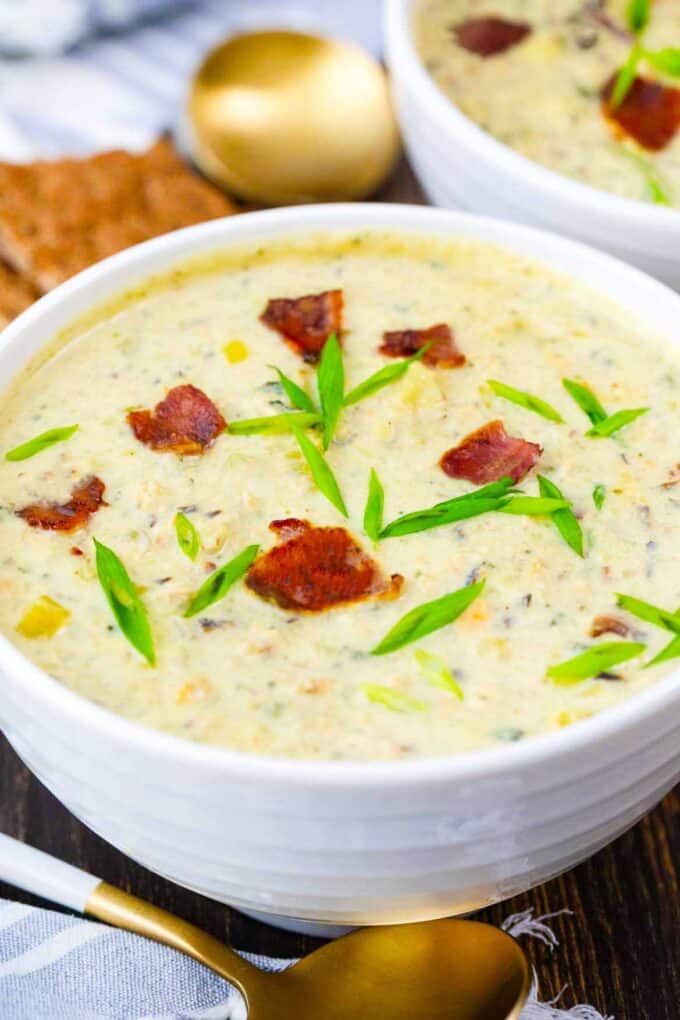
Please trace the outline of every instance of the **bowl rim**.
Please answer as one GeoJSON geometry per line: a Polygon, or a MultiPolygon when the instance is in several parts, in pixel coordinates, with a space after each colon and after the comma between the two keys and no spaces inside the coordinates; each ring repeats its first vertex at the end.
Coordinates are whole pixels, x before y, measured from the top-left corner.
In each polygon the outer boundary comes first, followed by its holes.
{"type": "MultiPolygon", "coordinates": [[[[530,159],[494,137],[461,111],[455,103],[445,95],[427,70],[416,48],[411,27],[414,6],[420,0],[385,0],[384,17],[387,61],[391,75],[406,79],[408,87],[429,110],[442,130],[452,132],[464,139],[466,145],[486,162],[497,164],[506,174],[519,177],[545,199],[570,200],[585,212],[592,212],[625,222],[631,231],[638,227],[672,236],[680,235],[680,210],[615,194],[577,180],[530,159]]],[[[628,239],[617,236],[617,240],[633,249],[637,246],[628,239]]]]}
{"type": "MultiPolygon", "coordinates": [[[[274,785],[343,788],[380,788],[474,779],[544,766],[548,761],[576,754],[629,730],[680,705],[680,669],[614,707],[565,728],[502,747],[406,761],[298,759],[256,754],[192,741],[125,718],[71,690],[35,664],[0,633],[0,672],[7,670],[48,709],[51,717],[60,718],[170,763],[274,785]]],[[[17,317],[0,335],[0,354],[21,344],[21,340],[63,305],[72,304],[113,277],[110,289],[90,301],[89,310],[93,310],[144,281],[203,254],[271,237],[373,230],[426,236],[463,237],[513,252],[548,266],[551,270],[575,279],[566,268],[554,268],[541,249],[572,256],[575,262],[624,276],[627,289],[637,297],[642,289],[680,308],[680,295],[639,270],[607,254],[543,230],[478,215],[417,205],[350,203],[291,207],[249,213],[203,223],[155,238],[102,260],[53,290],[17,317]],[[121,271],[133,270],[133,277],[121,285],[117,278],[121,271]],[[149,266],[158,257],[163,264],[149,266]]],[[[31,356],[50,343],[60,328],[51,324],[31,356]]],[[[18,374],[15,367],[0,385],[1,393],[18,374]]],[[[88,313],[84,310],[66,315],[64,326],[88,313]]]]}

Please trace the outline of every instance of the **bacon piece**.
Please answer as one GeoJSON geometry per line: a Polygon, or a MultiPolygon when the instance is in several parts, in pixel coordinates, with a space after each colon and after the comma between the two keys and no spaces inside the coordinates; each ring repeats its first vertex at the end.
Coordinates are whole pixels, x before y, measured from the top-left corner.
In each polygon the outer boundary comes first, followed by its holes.
{"type": "Polygon", "coordinates": [[[612,615],[603,614],[598,616],[594,619],[589,632],[591,637],[598,637],[604,634],[611,633],[624,637],[630,633],[630,629],[627,623],[619,617],[612,615]]]}
{"type": "Polygon", "coordinates": [[[378,566],[360,547],[346,530],[340,527],[316,527],[307,521],[292,518],[272,521],[269,528],[279,536],[280,544],[259,556],[251,566],[246,578],[246,586],[263,598],[276,602],[281,608],[310,612],[317,612],[371,597],[396,598],[403,584],[403,576],[396,574],[386,579],[378,566]]]}
{"type": "Polygon", "coordinates": [[[447,324],[441,323],[425,329],[410,329],[383,333],[383,341],[379,349],[380,353],[392,357],[409,357],[416,353],[427,343],[431,345],[423,357],[423,362],[428,365],[449,368],[459,367],[465,363],[466,357],[457,347],[451,328],[447,324]]]}
{"type": "Polygon", "coordinates": [[[198,388],[189,383],[172,388],[153,411],[145,410],[128,412],[127,419],[137,439],[158,452],[172,452],[191,455],[203,453],[226,427],[226,421],[211,400],[198,388]]]}
{"type": "Polygon", "coordinates": [[[446,452],[440,460],[441,469],[451,477],[466,479],[476,484],[486,484],[508,476],[516,483],[522,479],[536,464],[542,452],[540,445],[507,435],[502,421],[496,420],[488,423],[464,438],[459,445],[446,452]]]}
{"type": "Polygon", "coordinates": [[[332,290],[296,298],[278,298],[270,300],[260,318],[263,323],[280,334],[289,345],[308,362],[317,362],[324,346],[331,334],[335,334],[340,339],[344,298],[342,290],[332,290]]]}
{"type": "Polygon", "coordinates": [[[460,24],[451,26],[451,30],[460,46],[472,53],[484,58],[496,55],[506,51],[520,43],[532,30],[531,26],[524,22],[513,22],[500,17],[489,16],[470,19],[460,24]]]}
{"type": "Polygon", "coordinates": [[[33,504],[16,511],[17,515],[23,519],[32,527],[50,530],[70,532],[82,527],[88,523],[90,516],[97,512],[101,506],[107,505],[103,498],[105,485],[97,476],[91,476],[78,484],[72,491],[69,501],[63,504],[33,504]]]}
{"type": "Polygon", "coordinates": [[[602,111],[617,135],[628,135],[644,148],[651,151],[659,151],[665,148],[673,139],[680,126],[680,89],[644,79],[639,76],[635,78],[631,87],[620,105],[614,109],[611,100],[617,78],[615,74],[605,85],[602,91],[602,111]]]}

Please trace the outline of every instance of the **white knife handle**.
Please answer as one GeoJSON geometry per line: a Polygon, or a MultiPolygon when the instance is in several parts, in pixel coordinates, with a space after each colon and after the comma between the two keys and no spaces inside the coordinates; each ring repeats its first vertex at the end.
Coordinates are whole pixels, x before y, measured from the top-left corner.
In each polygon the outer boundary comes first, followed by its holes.
{"type": "Polygon", "coordinates": [[[43,852],[5,835],[0,834],[0,879],[19,888],[82,913],[91,894],[100,883],[100,879],[43,852]]]}

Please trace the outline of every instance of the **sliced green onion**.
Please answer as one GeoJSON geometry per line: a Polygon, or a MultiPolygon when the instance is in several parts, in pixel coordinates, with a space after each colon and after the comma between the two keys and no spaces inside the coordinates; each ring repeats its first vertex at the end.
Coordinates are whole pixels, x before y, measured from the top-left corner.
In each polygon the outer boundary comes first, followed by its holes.
{"type": "Polygon", "coordinates": [[[614,110],[619,108],[630,90],[636,77],[638,67],[643,57],[643,49],[637,41],[632,48],[626,61],[619,71],[612,91],[611,100],[611,105],[614,110]]]}
{"type": "Polygon", "coordinates": [[[601,510],[604,504],[606,497],[606,489],[605,485],[600,483],[593,488],[592,498],[595,506],[598,510],[601,510]]]}
{"type": "Polygon", "coordinates": [[[45,449],[70,438],[79,429],[79,425],[75,425],[48,430],[38,435],[32,439],[12,449],[5,454],[5,461],[16,462],[31,458],[45,449]]]}
{"type": "Polygon", "coordinates": [[[591,389],[575,380],[563,379],[563,385],[572,398],[584,412],[590,420],[594,426],[607,418],[607,413],[598,399],[591,389]]]}
{"type": "Polygon", "coordinates": [[[487,380],[488,384],[495,394],[507,400],[554,422],[562,423],[564,418],[549,404],[536,396],[514,388],[497,380],[487,380]]]}
{"type": "Polygon", "coordinates": [[[483,580],[416,607],[399,620],[396,624],[372,651],[372,655],[383,655],[394,651],[454,622],[482,592],[486,581],[483,580]]]}
{"type": "Polygon", "coordinates": [[[560,664],[548,668],[547,675],[557,684],[561,686],[569,686],[598,675],[619,664],[638,656],[643,653],[647,645],[637,642],[623,642],[607,642],[594,646],[581,654],[560,664]]]}
{"type": "Polygon", "coordinates": [[[301,411],[317,415],[318,411],[311,397],[296,383],[275,366],[270,366],[277,373],[280,383],[291,405],[301,411]]]}
{"type": "Polygon", "coordinates": [[[647,664],[646,668],[680,657],[680,635],[671,639],[671,641],[647,664]]]}
{"type": "Polygon", "coordinates": [[[680,635],[680,613],[667,611],[652,604],[628,595],[617,593],[617,605],[638,618],[680,635]]]}
{"type": "Polygon", "coordinates": [[[514,484],[511,478],[507,477],[482,487],[475,491],[437,504],[430,508],[402,515],[383,528],[379,537],[384,538],[398,537],[431,529],[500,509],[506,505],[514,484]]]}
{"type": "Polygon", "coordinates": [[[153,639],[145,607],[123,564],[113,550],[94,539],[96,558],[96,568],[99,581],[120,630],[132,646],[153,666],[156,662],[153,639]]]}
{"type": "Polygon", "coordinates": [[[415,653],[415,658],[422,673],[427,681],[433,685],[444,689],[452,693],[460,701],[464,701],[464,693],[459,683],[458,683],[442,658],[419,648],[415,653]]]}
{"type": "Polygon", "coordinates": [[[431,342],[424,345],[413,355],[394,364],[388,365],[378,370],[355,387],[350,392],[343,400],[346,407],[356,403],[372,395],[402,377],[413,363],[422,359],[431,345],[431,342]]]}
{"type": "Polygon", "coordinates": [[[363,519],[364,531],[375,543],[379,540],[383,524],[384,500],[384,490],[375,469],[371,469],[368,493],[363,519]]]}
{"type": "Polygon", "coordinates": [[[680,77],[680,49],[672,47],[667,47],[657,51],[644,51],[644,59],[657,70],[663,74],[675,78],[680,77]]]}
{"type": "Polygon", "coordinates": [[[329,502],[337,508],[343,516],[348,517],[348,512],[337,481],[331,468],[323,455],[305,434],[298,429],[294,429],[294,434],[309,468],[316,486],[329,502]]]}
{"type": "Polygon", "coordinates": [[[629,0],[626,11],[626,15],[628,26],[633,33],[637,34],[643,31],[647,26],[649,22],[651,11],[651,0],[629,0]]]}
{"type": "Polygon", "coordinates": [[[517,515],[536,516],[549,516],[560,510],[568,509],[571,505],[569,501],[563,498],[554,498],[534,497],[522,495],[512,495],[504,506],[499,508],[499,512],[517,515]]]}
{"type": "Polygon", "coordinates": [[[336,336],[332,334],[324,345],[318,367],[317,380],[323,427],[323,448],[327,450],[336,429],[343,405],[344,395],[344,369],[342,352],[336,336]]]}
{"type": "Polygon", "coordinates": [[[317,426],[321,421],[321,414],[308,412],[287,412],[276,415],[233,421],[228,424],[228,432],[235,435],[276,434],[281,434],[299,429],[317,426]]]}
{"type": "Polygon", "coordinates": [[[198,590],[194,596],[184,614],[185,619],[193,617],[209,606],[223,599],[235,582],[245,574],[256,557],[259,550],[259,545],[250,545],[243,550],[227,563],[212,573],[198,590]]]}
{"type": "Polygon", "coordinates": [[[374,684],[364,684],[363,690],[369,700],[375,703],[380,704],[394,712],[405,713],[427,710],[428,706],[423,702],[416,699],[395,688],[387,686],[374,684]]]}
{"type": "Polygon", "coordinates": [[[648,412],[651,408],[645,407],[644,408],[626,409],[618,411],[599,422],[586,432],[586,436],[593,437],[602,438],[611,436],[640,417],[648,412]]]}
{"type": "Polygon", "coordinates": [[[194,525],[186,515],[181,511],[176,514],[174,521],[174,525],[178,544],[181,550],[190,560],[194,561],[199,553],[201,544],[199,535],[194,525]]]}
{"type": "MultiPolygon", "coordinates": [[[[557,529],[567,543],[579,557],[584,557],[584,546],[582,529],[570,506],[551,513],[551,518],[557,529]]],[[[550,480],[539,474],[538,478],[539,488],[542,496],[558,499],[564,498],[561,490],[550,480]]]]}

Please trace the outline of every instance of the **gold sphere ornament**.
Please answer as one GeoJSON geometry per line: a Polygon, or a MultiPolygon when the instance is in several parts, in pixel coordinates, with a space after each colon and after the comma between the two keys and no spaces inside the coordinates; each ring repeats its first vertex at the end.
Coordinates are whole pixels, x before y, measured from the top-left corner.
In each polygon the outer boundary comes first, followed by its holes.
{"type": "Polygon", "coordinates": [[[392,170],[400,152],[399,134],[392,106],[386,73],[379,63],[357,45],[290,31],[268,31],[244,34],[229,39],[207,55],[193,79],[188,98],[188,143],[195,162],[209,178],[239,197],[252,202],[269,205],[361,199],[376,191],[392,170]]]}

